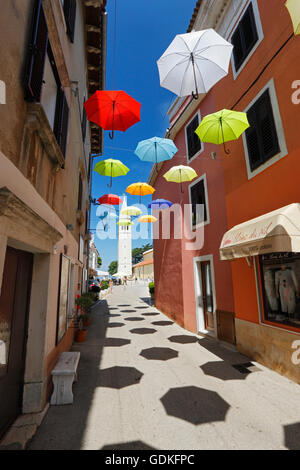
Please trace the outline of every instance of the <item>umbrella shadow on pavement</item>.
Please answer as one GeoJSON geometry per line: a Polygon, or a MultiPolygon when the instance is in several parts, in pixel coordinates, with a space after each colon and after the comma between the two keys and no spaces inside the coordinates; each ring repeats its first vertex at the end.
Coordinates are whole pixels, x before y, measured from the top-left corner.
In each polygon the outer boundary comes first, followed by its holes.
{"type": "Polygon", "coordinates": [[[158,331],[156,329],[148,328],[137,328],[135,329],[130,330],[131,333],[136,334],[144,335],[147,334],[152,334],[158,331]]]}
{"type": "Polygon", "coordinates": [[[189,344],[198,342],[198,338],[194,336],[190,335],[175,335],[170,337],[167,339],[171,342],[183,344],[189,344]]]}
{"type": "Polygon", "coordinates": [[[125,324],[120,322],[111,322],[113,323],[109,323],[107,326],[108,328],[112,328],[125,326],[125,324]]]}
{"type": "Polygon", "coordinates": [[[249,375],[245,373],[238,372],[238,370],[234,369],[230,363],[222,361],[211,361],[213,362],[208,362],[200,367],[204,373],[204,374],[224,381],[235,380],[245,380],[249,375]]]}
{"type": "Polygon", "coordinates": [[[161,314],[157,312],[147,312],[142,314],[144,316],[156,316],[161,314]]]}
{"type": "Polygon", "coordinates": [[[173,349],[169,348],[162,348],[155,347],[151,348],[145,349],[141,351],[140,356],[144,357],[145,359],[152,360],[166,361],[175,358],[177,358],[179,353],[173,349]]]}
{"type": "Polygon", "coordinates": [[[123,320],[130,321],[143,321],[146,319],[139,317],[128,317],[123,320]]]}
{"type": "Polygon", "coordinates": [[[195,425],[196,425],[221,421],[225,421],[226,415],[231,406],[216,392],[193,386],[188,386],[171,389],[160,399],[168,415],[181,419],[195,425]]]}
{"type": "Polygon", "coordinates": [[[100,370],[98,376],[97,387],[103,387],[117,389],[119,390],[126,387],[138,384],[144,374],[135,368],[131,367],[126,367],[116,366],[109,368],[100,370]]]}
{"type": "Polygon", "coordinates": [[[175,323],[171,321],[155,321],[151,323],[154,325],[161,326],[167,326],[172,325],[175,323]]]}
{"type": "Polygon", "coordinates": [[[101,448],[100,450],[122,450],[120,451],[129,450],[156,450],[155,448],[151,447],[145,443],[141,441],[131,441],[133,442],[120,443],[107,445],[101,448]]]}

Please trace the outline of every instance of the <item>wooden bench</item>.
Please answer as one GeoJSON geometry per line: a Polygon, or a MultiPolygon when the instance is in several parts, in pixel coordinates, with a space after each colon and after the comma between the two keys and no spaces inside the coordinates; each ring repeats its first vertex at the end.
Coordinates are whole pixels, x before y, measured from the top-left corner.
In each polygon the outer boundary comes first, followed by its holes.
{"type": "Polygon", "coordinates": [[[55,367],[51,372],[53,381],[54,388],[53,393],[51,397],[51,405],[58,405],[73,404],[73,398],[72,385],[74,380],[77,381],[77,375],[76,373],[78,364],[80,357],[80,352],[63,352],[60,357],[55,367]]]}

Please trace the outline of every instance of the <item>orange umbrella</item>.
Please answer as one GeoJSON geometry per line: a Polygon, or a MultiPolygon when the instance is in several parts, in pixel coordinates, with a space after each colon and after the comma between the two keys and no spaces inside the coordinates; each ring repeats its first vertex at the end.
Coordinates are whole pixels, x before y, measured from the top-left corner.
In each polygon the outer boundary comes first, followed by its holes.
{"type": "Polygon", "coordinates": [[[127,192],[132,195],[136,195],[140,196],[140,204],[141,202],[141,196],[149,195],[154,193],[155,189],[153,187],[146,183],[142,182],[136,182],[138,183],[134,183],[127,187],[126,192],[127,192]]]}
{"type": "Polygon", "coordinates": [[[153,223],[157,221],[158,219],[155,217],[151,215],[143,215],[145,216],[141,216],[138,220],[138,222],[149,223],[153,223]]]}

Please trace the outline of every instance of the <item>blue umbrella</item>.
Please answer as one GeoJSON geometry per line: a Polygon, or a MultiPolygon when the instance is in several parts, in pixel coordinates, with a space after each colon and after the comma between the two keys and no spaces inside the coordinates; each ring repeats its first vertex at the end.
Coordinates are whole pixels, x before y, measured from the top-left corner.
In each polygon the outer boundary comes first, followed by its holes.
{"type": "Polygon", "coordinates": [[[178,150],[173,141],[170,139],[161,138],[155,137],[139,142],[139,143],[134,153],[143,161],[152,162],[156,162],[156,167],[159,162],[171,159],[178,150]]]}
{"type": "Polygon", "coordinates": [[[171,207],[173,204],[173,203],[167,200],[161,199],[155,199],[157,200],[153,200],[150,204],[149,202],[148,207],[150,209],[155,209],[157,210],[171,207]]]}

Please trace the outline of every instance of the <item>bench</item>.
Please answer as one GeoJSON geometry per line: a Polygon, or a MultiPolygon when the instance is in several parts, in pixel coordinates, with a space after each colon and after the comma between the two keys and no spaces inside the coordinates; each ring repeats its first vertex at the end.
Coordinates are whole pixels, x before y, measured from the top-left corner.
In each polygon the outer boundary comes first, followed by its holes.
{"type": "Polygon", "coordinates": [[[80,352],[63,352],[60,357],[55,367],[51,372],[53,381],[54,388],[50,403],[53,405],[58,405],[73,404],[73,398],[72,385],[74,380],[77,381],[77,375],[76,373],[78,364],[80,357],[80,352]]]}

